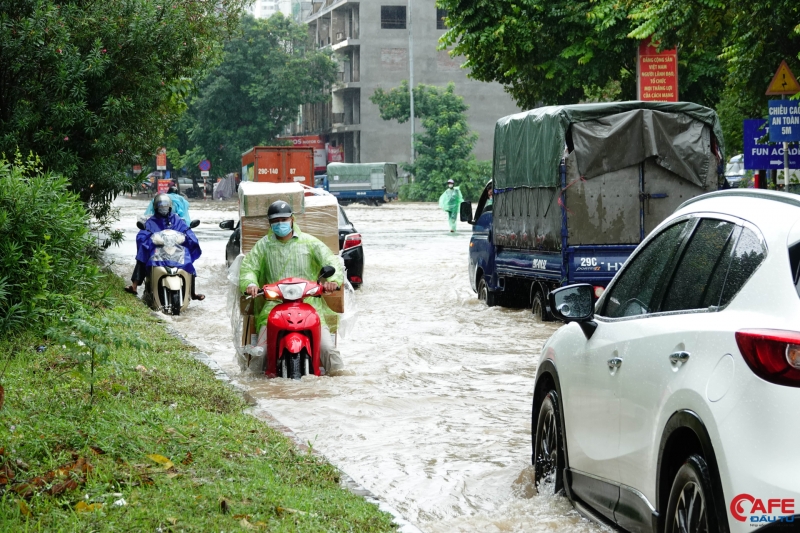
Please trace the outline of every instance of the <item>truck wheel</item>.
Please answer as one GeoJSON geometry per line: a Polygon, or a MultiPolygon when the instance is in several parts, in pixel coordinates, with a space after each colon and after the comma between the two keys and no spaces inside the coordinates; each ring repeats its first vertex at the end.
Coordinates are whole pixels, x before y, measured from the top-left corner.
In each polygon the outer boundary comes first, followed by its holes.
{"type": "Polygon", "coordinates": [[[546,300],[544,295],[540,289],[535,287],[533,290],[534,292],[531,301],[531,308],[532,314],[535,320],[541,322],[548,322],[552,321],[552,317],[548,310],[546,300]]]}
{"type": "Polygon", "coordinates": [[[486,283],[484,279],[480,279],[478,286],[478,299],[484,301],[488,307],[493,307],[498,305],[498,299],[497,295],[493,291],[489,291],[486,283]]]}

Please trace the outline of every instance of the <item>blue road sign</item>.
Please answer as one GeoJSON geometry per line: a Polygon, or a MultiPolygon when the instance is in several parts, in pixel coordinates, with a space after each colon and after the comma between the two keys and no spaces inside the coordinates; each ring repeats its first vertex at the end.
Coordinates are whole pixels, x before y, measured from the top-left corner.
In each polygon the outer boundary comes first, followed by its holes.
{"type": "MultiPolygon", "coordinates": [[[[749,170],[782,170],[784,167],[783,144],[770,144],[766,141],[758,142],[767,135],[767,121],[763,119],[745,119],[744,124],[744,135],[743,139],[744,149],[744,169],[749,170]]],[[[793,169],[800,169],[800,148],[796,146],[789,146],[789,166],[793,169]]]]}
{"type": "Polygon", "coordinates": [[[800,100],[769,100],[769,133],[771,142],[791,142],[800,141],[800,100]]]}
{"type": "Polygon", "coordinates": [[[198,166],[201,171],[209,171],[211,167],[211,163],[209,160],[205,159],[200,162],[198,166]]]}

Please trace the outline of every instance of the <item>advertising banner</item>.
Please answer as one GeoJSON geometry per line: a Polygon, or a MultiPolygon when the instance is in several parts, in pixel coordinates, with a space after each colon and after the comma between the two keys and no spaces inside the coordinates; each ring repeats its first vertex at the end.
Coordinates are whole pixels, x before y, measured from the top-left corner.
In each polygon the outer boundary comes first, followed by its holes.
{"type": "Polygon", "coordinates": [[[657,46],[653,45],[650,40],[646,39],[640,43],[638,52],[637,69],[638,76],[637,83],[639,100],[648,101],[678,102],[678,78],[677,49],[657,51],[657,46]]]}
{"type": "Polygon", "coordinates": [[[343,147],[339,146],[334,146],[328,145],[327,147],[328,163],[336,162],[339,163],[344,163],[344,152],[343,147]]]}
{"type": "Polygon", "coordinates": [[[157,189],[159,194],[162,193],[167,193],[171,184],[172,184],[172,181],[168,179],[159,179],[157,189]]]}
{"type": "Polygon", "coordinates": [[[166,149],[162,147],[157,154],[156,159],[156,170],[167,170],[167,158],[166,149]]]}
{"type": "Polygon", "coordinates": [[[293,143],[294,147],[309,147],[314,149],[314,171],[325,171],[327,164],[326,144],[321,136],[317,135],[315,136],[296,136],[288,137],[293,143]]]}

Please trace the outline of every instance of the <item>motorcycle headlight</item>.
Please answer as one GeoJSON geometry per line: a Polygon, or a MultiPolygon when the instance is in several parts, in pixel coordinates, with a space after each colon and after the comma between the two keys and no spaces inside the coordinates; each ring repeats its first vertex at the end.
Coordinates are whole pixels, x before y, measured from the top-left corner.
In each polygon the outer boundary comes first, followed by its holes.
{"type": "Polygon", "coordinates": [[[306,283],[297,283],[293,284],[279,284],[278,286],[285,300],[298,300],[302,299],[305,291],[306,283]]]}

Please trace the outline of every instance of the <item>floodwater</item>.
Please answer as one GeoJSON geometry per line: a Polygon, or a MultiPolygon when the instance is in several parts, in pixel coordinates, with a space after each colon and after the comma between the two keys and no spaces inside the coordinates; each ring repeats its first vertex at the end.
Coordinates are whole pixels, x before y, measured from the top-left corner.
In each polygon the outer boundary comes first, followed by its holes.
{"type": "MultiPolygon", "coordinates": [[[[165,317],[192,343],[215,359],[235,380],[244,385],[263,408],[371,492],[401,512],[406,519],[425,532],[595,532],[604,530],[574,512],[567,500],[546,490],[535,495],[531,466],[531,399],[540,348],[556,327],[536,323],[527,311],[485,307],[471,289],[467,273],[470,226],[460,223],[458,234],[449,233],[445,214],[434,204],[392,204],[379,207],[349,206],[346,213],[363,236],[365,259],[364,286],[356,292],[359,322],[347,338],[338,341],[347,369],[346,376],[305,378],[299,382],[242,375],[234,358],[230,324],[226,309],[226,272],[223,249],[231,232],[218,228],[219,221],[238,218],[236,202],[192,201],[191,215],[203,223],[195,230],[204,253],[197,263],[198,291],[207,295],[204,302],[193,301],[182,317],[165,317]]],[[[144,211],[146,198],[118,198],[125,244],[106,253],[114,270],[128,279],[135,261],[135,217],[144,211]]]]}

